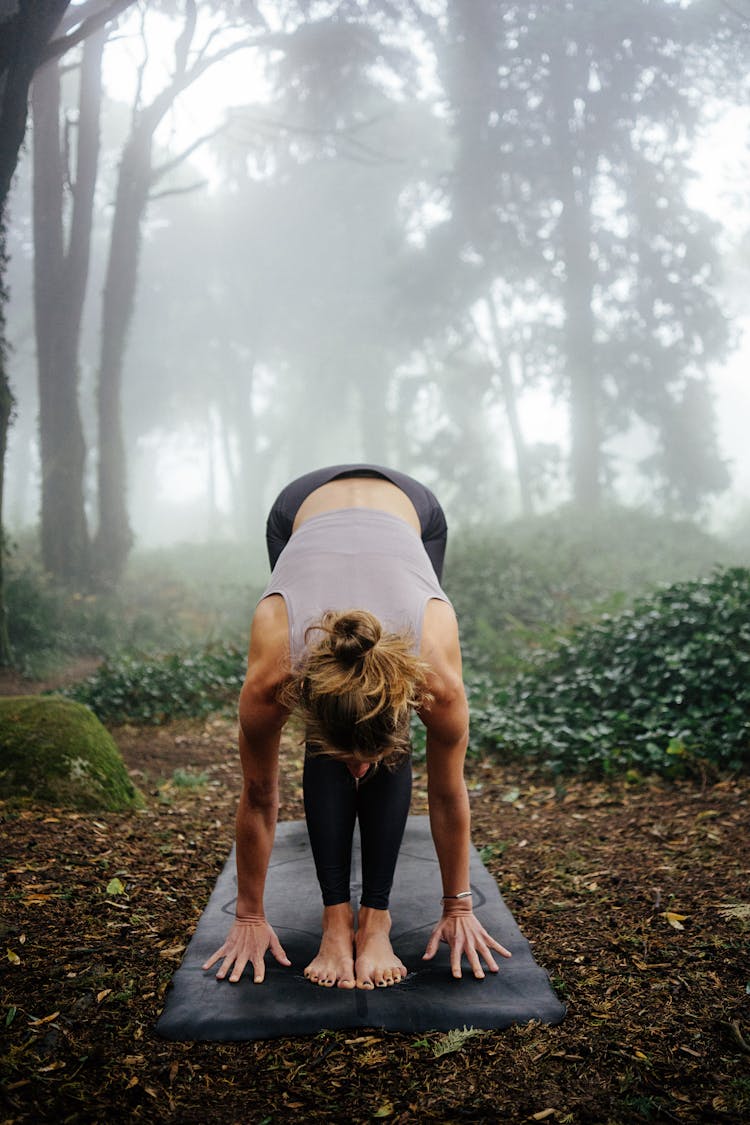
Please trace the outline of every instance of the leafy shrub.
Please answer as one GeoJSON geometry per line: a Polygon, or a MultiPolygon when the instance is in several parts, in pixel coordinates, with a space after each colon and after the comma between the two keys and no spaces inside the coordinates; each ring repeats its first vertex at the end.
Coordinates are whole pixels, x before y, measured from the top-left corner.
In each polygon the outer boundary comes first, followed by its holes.
{"type": "Polygon", "coordinates": [[[5,591],[9,636],[15,664],[24,674],[34,675],[63,658],[80,654],[93,655],[103,654],[116,643],[119,630],[117,619],[104,599],[61,591],[38,565],[29,561],[11,560],[6,570],[5,591]]]}
{"type": "Polygon", "coordinates": [[[475,747],[526,756],[558,771],[584,770],[597,776],[633,769],[675,774],[683,771],[700,758],[722,768],[738,769],[750,767],[750,568],[727,568],[706,579],[673,584],[648,598],[638,599],[629,610],[577,628],[551,652],[537,656],[533,668],[498,689],[487,674],[471,675],[468,683],[475,747]]]}
{"type": "Polygon", "coordinates": [[[215,645],[196,652],[173,653],[159,656],[141,657],[125,655],[105,662],[94,675],[68,689],[65,695],[89,706],[101,721],[113,724],[132,722],[157,725],[177,717],[200,717],[235,703],[244,678],[246,659],[244,650],[230,645],[215,645]]]}
{"type": "MultiPolygon", "coordinates": [[[[157,622],[167,620],[178,630],[183,644],[213,641],[242,645],[246,644],[252,612],[265,584],[258,574],[267,574],[268,564],[259,567],[256,546],[235,541],[203,544],[185,544],[134,553],[129,562],[121,593],[124,605],[136,608],[142,616],[157,622]]],[[[162,641],[162,651],[169,645],[178,648],[178,642],[162,641]]]]}
{"type": "Polygon", "coordinates": [[[57,585],[41,566],[31,543],[13,551],[7,562],[5,594],[14,667],[31,678],[44,677],[72,656],[106,656],[118,651],[134,650],[140,652],[179,650],[214,638],[244,646],[253,607],[261,591],[249,581],[239,581],[238,556],[242,557],[242,547],[224,551],[224,566],[220,565],[216,549],[210,553],[194,546],[173,554],[150,552],[135,556],[120,591],[106,594],[74,593],[57,585]],[[182,569],[176,563],[184,557],[182,569]]]}
{"type": "Polygon", "coordinates": [[[617,508],[589,520],[565,510],[507,525],[501,532],[457,532],[450,537],[444,585],[458,613],[465,661],[469,669],[505,676],[520,669],[530,654],[550,645],[558,634],[585,620],[621,609],[633,597],[652,589],[657,583],[678,581],[709,573],[717,563],[732,564],[740,560],[726,545],[687,522],[665,520],[631,509],[617,508]]]}

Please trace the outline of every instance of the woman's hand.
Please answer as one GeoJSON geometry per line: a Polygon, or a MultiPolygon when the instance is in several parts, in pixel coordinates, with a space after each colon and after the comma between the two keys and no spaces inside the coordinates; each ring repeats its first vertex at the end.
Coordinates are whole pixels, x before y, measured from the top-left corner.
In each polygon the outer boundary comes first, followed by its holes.
{"type": "Polygon", "coordinates": [[[280,964],[287,966],[291,964],[274,931],[263,916],[255,916],[246,918],[236,919],[224,943],[201,967],[205,970],[209,969],[223,957],[223,962],[216,974],[218,980],[224,980],[231,969],[230,982],[238,982],[247,963],[252,963],[254,971],[254,983],[262,983],[265,977],[265,954],[268,949],[280,964]]]}
{"type": "Polygon", "coordinates": [[[442,918],[433,931],[428,942],[423,959],[430,960],[436,953],[441,941],[446,942],[450,948],[451,971],[454,978],[462,978],[461,962],[462,954],[466,956],[475,978],[484,980],[485,974],[480,960],[481,956],[490,972],[498,972],[498,967],[492,955],[492,950],[507,958],[512,957],[511,953],[487,933],[471,910],[444,910],[442,918]]]}

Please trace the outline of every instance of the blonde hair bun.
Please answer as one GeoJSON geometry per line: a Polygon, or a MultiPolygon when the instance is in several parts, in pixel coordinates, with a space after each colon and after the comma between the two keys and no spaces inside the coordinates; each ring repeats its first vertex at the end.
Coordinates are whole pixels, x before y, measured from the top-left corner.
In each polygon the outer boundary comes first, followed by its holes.
{"type": "Polygon", "coordinates": [[[382,635],[382,628],[377,618],[367,611],[355,611],[337,615],[332,621],[326,622],[330,630],[330,641],[331,653],[338,662],[347,667],[354,665],[376,646],[382,635]]]}

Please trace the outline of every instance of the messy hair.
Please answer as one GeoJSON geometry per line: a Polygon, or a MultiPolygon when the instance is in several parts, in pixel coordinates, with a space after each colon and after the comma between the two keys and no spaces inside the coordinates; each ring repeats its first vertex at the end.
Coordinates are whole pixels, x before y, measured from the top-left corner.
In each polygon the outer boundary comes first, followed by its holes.
{"type": "Polygon", "coordinates": [[[308,649],[299,668],[284,689],[284,704],[300,712],[306,726],[308,744],[328,756],[395,765],[409,753],[409,716],[412,708],[419,708],[430,700],[427,684],[428,665],[415,654],[413,636],[386,632],[373,614],[363,609],[329,613],[305,631],[305,639],[308,649]],[[316,634],[322,634],[316,643],[310,644],[316,634]]]}

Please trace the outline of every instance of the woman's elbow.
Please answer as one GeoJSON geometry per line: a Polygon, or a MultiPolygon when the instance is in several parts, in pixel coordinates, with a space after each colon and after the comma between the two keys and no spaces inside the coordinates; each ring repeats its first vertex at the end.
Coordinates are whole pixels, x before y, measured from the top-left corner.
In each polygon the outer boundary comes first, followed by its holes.
{"type": "Polygon", "coordinates": [[[268,814],[276,814],[279,806],[278,784],[276,780],[268,779],[251,778],[244,781],[242,789],[241,800],[247,809],[268,814]]]}

